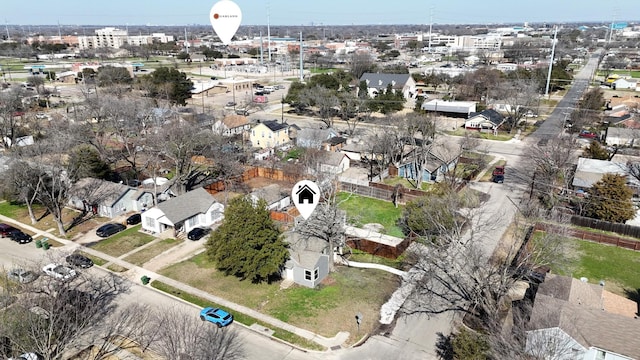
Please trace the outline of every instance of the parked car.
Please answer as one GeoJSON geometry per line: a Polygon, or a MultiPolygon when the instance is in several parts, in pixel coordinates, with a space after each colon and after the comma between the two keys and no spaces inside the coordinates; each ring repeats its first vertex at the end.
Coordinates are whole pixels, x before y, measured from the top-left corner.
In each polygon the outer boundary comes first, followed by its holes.
{"type": "Polygon", "coordinates": [[[200,313],[200,319],[203,321],[208,321],[218,326],[218,327],[222,327],[227,326],[232,323],[233,319],[232,315],[222,309],[210,307],[205,307],[207,308],[202,309],[200,313]]]}
{"type": "Polygon", "coordinates": [[[96,235],[102,237],[107,237],[117,233],[126,229],[126,226],[121,224],[115,223],[109,223],[104,225],[103,225],[96,230],[96,235]]]}
{"type": "Polygon", "coordinates": [[[17,242],[21,244],[25,244],[30,242],[33,240],[31,236],[27,234],[20,230],[15,230],[10,233],[9,232],[9,236],[12,240],[17,242]]]}
{"type": "Polygon", "coordinates": [[[126,223],[129,225],[135,225],[140,223],[141,221],[141,214],[133,214],[126,219],[126,223]]]}
{"type": "Polygon", "coordinates": [[[73,253],[65,258],[66,262],[73,267],[88,268],[94,265],[93,261],[87,257],[81,254],[77,253],[73,253]]]}
{"type": "Polygon", "coordinates": [[[33,281],[39,276],[31,271],[19,268],[10,269],[7,273],[7,278],[12,281],[25,284],[33,281]]]}
{"type": "Polygon", "coordinates": [[[55,263],[51,263],[43,267],[43,272],[48,275],[56,279],[61,280],[70,280],[74,278],[78,275],[76,271],[70,267],[55,263]]]}
{"type": "Polygon", "coordinates": [[[249,115],[249,111],[245,109],[236,109],[236,111],[235,111],[237,115],[247,116],[249,115]]]}
{"type": "Polygon", "coordinates": [[[504,183],[505,166],[496,166],[492,173],[492,182],[499,183],[504,183]]]}
{"type": "Polygon", "coordinates": [[[19,230],[10,225],[4,223],[0,223],[0,236],[5,237],[9,236],[10,233],[17,230],[19,230]]]}
{"type": "Polygon", "coordinates": [[[231,102],[227,102],[225,105],[225,107],[232,108],[236,106],[237,104],[236,102],[230,101],[231,102]]]}
{"type": "Polygon", "coordinates": [[[595,133],[587,130],[581,130],[579,134],[578,133],[578,137],[583,138],[594,139],[598,137],[599,136],[595,133]]]}
{"type": "Polygon", "coordinates": [[[188,232],[187,237],[189,239],[194,241],[198,240],[210,232],[212,230],[205,228],[195,228],[188,232]]]}

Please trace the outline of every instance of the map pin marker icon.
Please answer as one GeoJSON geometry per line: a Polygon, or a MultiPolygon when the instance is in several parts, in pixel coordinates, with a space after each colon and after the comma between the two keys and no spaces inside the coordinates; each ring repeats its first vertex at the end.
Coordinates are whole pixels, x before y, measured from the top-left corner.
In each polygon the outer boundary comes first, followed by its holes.
{"type": "Polygon", "coordinates": [[[230,0],[221,0],[213,5],[210,12],[210,20],[213,28],[223,44],[228,45],[241,24],[242,16],[241,10],[237,4],[230,0]]]}
{"type": "Polygon", "coordinates": [[[302,180],[295,184],[292,190],[291,198],[294,204],[304,219],[308,219],[315,209],[320,199],[320,190],[317,184],[308,180],[302,180]]]}

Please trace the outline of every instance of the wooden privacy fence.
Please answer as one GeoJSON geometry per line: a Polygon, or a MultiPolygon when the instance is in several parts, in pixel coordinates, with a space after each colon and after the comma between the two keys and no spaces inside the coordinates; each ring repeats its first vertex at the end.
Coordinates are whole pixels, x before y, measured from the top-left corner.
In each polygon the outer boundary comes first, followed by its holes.
{"type": "Polygon", "coordinates": [[[630,225],[626,224],[616,223],[609,222],[591,218],[589,218],[575,215],[571,217],[571,223],[578,226],[587,227],[591,228],[605,231],[614,232],[621,235],[630,236],[637,238],[640,238],[640,227],[630,225]]]}
{"type": "Polygon", "coordinates": [[[254,178],[261,177],[274,180],[296,182],[301,179],[299,174],[284,171],[280,169],[260,167],[254,167],[247,169],[240,175],[231,178],[227,180],[219,180],[203,187],[204,189],[213,194],[227,190],[227,186],[234,184],[240,184],[254,178]]]}
{"type": "Polygon", "coordinates": [[[636,251],[640,251],[640,241],[636,241],[631,239],[626,239],[611,235],[594,233],[579,229],[566,229],[556,225],[541,223],[537,223],[535,226],[535,230],[550,232],[559,232],[561,233],[566,232],[568,236],[580,239],[604,244],[613,245],[619,247],[636,251]]]}

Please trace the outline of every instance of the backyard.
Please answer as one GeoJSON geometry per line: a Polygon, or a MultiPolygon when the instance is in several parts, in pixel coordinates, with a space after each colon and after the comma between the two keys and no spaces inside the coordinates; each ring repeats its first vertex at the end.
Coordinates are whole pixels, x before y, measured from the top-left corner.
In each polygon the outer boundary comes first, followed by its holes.
{"type": "Polygon", "coordinates": [[[562,269],[559,273],[577,278],[585,277],[592,283],[598,283],[604,279],[606,290],[625,296],[637,301],[640,290],[640,252],[625,249],[614,246],[606,245],[574,239],[567,239],[568,245],[568,265],[566,269],[562,269]]]}
{"type": "Polygon", "coordinates": [[[216,270],[213,264],[209,262],[203,253],[188,260],[171,266],[161,271],[162,275],[172,278],[226,299],[251,308],[289,323],[329,337],[333,336],[340,331],[348,331],[352,334],[351,343],[357,339],[357,325],[354,319],[355,313],[363,313],[364,319],[361,325],[360,335],[374,330],[378,323],[380,307],[397,287],[399,279],[394,275],[381,271],[339,267],[316,290],[295,285],[287,289],[280,289],[280,283],[265,284],[255,284],[248,281],[242,281],[232,276],[227,276],[216,270]]]}
{"type": "Polygon", "coordinates": [[[397,226],[397,222],[402,214],[403,206],[396,207],[390,202],[348,193],[342,192],[337,195],[340,208],[346,211],[347,215],[347,222],[355,226],[360,227],[365,224],[374,223],[381,224],[384,228],[383,233],[391,236],[404,237],[401,229],[397,226]]]}

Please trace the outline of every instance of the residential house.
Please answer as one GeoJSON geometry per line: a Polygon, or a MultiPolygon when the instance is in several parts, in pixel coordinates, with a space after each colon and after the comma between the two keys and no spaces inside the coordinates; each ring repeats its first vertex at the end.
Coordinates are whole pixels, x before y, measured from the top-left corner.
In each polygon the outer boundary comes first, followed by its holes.
{"type": "Polygon", "coordinates": [[[640,359],[640,337],[637,336],[638,320],[634,318],[638,305],[633,301],[606,291],[604,281],[601,286],[576,279],[548,274],[545,281],[538,288],[527,329],[526,351],[537,357],[546,358],[552,353],[554,359],[563,360],[625,360],[640,359]]]}
{"type": "Polygon", "coordinates": [[[469,119],[465,121],[465,129],[470,130],[478,130],[482,132],[496,132],[505,120],[504,116],[498,112],[492,109],[487,109],[480,112],[471,114],[469,119]]]}
{"type": "Polygon", "coordinates": [[[242,135],[246,131],[250,130],[251,126],[247,117],[240,115],[227,115],[221,120],[216,121],[213,126],[214,132],[222,134],[224,136],[229,136],[242,135]]]}
{"type": "Polygon", "coordinates": [[[606,131],[605,136],[605,140],[607,145],[611,146],[628,147],[634,147],[640,145],[640,129],[626,128],[609,127],[606,131]]]}
{"type": "Polygon", "coordinates": [[[289,189],[283,189],[280,185],[276,184],[271,184],[264,187],[256,189],[249,195],[252,200],[254,204],[258,202],[259,198],[265,200],[267,204],[267,208],[270,210],[274,210],[278,211],[282,210],[287,207],[291,204],[290,191],[289,189]]]}
{"type": "Polygon", "coordinates": [[[71,84],[72,84],[76,83],[76,80],[77,72],[73,71],[64,71],[57,74],[57,81],[64,83],[71,84]]]}
{"type": "Polygon", "coordinates": [[[69,205],[75,208],[109,218],[113,218],[131,211],[140,211],[152,205],[153,203],[153,197],[152,193],[143,189],[137,189],[126,185],[93,178],[83,178],[76,182],[70,189],[69,205]]]}
{"type": "Polygon", "coordinates": [[[336,152],[330,152],[326,151],[322,152],[320,158],[318,162],[319,167],[319,171],[322,173],[336,175],[345,171],[350,167],[350,160],[348,156],[342,153],[336,152]]]}
{"type": "Polygon", "coordinates": [[[455,143],[444,143],[442,144],[434,144],[428,151],[425,163],[422,170],[422,174],[419,174],[419,170],[415,160],[421,148],[414,148],[403,157],[404,161],[396,167],[398,176],[409,179],[417,180],[418,176],[422,176],[422,181],[431,182],[441,182],[446,174],[455,169],[461,154],[460,148],[455,143]]]}
{"type": "Polygon", "coordinates": [[[640,188],[640,181],[629,175],[626,163],[619,163],[621,162],[585,158],[579,157],[577,166],[572,184],[575,191],[580,192],[586,191],[603,178],[605,174],[616,174],[624,176],[628,178],[627,185],[629,186],[637,193],[640,188]]]}
{"type": "Polygon", "coordinates": [[[636,90],[638,83],[637,79],[625,78],[619,78],[617,79],[611,83],[611,88],[614,90],[636,90]]]}
{"type": "Polygon", "coordinates": [[[330,258],[328,253],[328,244],[324,241],[318,238],[312,237],[306,237],[294,232],[289,232],[285,234],[285,240],[289,245],[290,259],[286,262],[282,277],[286,280],[292,281],[297,284],[311,288],[314,288],[322,282],[329,273],[329,265],[330,258]]]}
{"type": "Polygon", "coordinates": [[[296,145],[300,147],[307,148],[320,149],[323,143],[326,141],[339,136],[338,132],[331,128],[320,129],[314,128],[302,128],[297,131],[296,138],[296,145]]]}
{"type": "Polygon", "coordinates": [[[333,137],[323,142],[321,146],[322,150],[330,152],[338,152],[346,144],[347,140],[346,138],[338,136],[339,137],[333,137]]]}
{"type": "Polygon", "coordinates": [[[288,131],[289,125],[286,123],[282,123],[275,120],[269,121],[262,121],[252,128],[250,132],[250,140],[253,147],[262,148],[260,149],[272,148],[283,145],[290,142],[288,131]]]}
{"type": "Polygon", "coordinates": [[[181,195],[160,203],[155,207],[148,210],[142,213],[142,228],[153,233],[160,233],[173,228],[175,236],[179,233],[187,233],[191,230],[197,227],[208,227],[223,219],[224,206],[215,200],[207,191],[202,188],[198,188],[181,195]]]}
{"type": "Polygon", "coordinates": [[[373,97],[381,91],[385,91],[390,83],[394,93],[401,92],[406,99],[412,98],[416,93],[416,84],[411,75],[409,74],[397,74],[375,73],[364,73],[359,80],[360,82],[365,81],[367,85],[368,96],[373,97]]]}
{"type": "Polygon", "coordinates": [[[476,102],[462,101],[447,101],[436,99],[430,101],[422,103],[421,109],[428,112],[432,112],[444,114],[451,117],[461,117],[468,118],[471,114],[476,112],[476,102]]]}
{"type": "Polygon", "coordinates": [[[368,147],[363,144],[355,142],[351,142],[344,145],[339,149],[339,152],[344,154],[348,156],[351,160],[356,161],[361,161],[363,157],[363,153],[365,153],[365,159],[368,147]]]}

